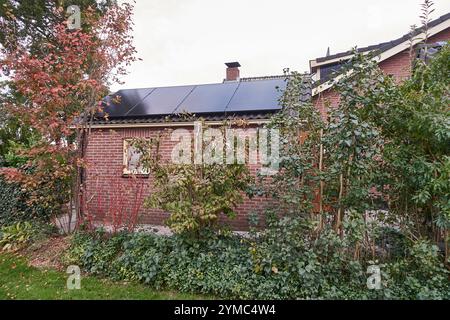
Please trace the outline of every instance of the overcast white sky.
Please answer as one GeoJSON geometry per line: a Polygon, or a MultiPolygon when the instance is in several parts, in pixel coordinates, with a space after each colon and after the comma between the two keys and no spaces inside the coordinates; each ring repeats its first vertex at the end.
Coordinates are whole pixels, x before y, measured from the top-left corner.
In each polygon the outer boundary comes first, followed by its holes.
{"type": "MultiPolygon", "coordinates": [[[[421,0],[207,0],[136,0],[135,13],[135,42],[139,57],[144,60],[132,66],[123,86],[116,86],[112,89],[179,85],[221,82],[225,75],[225,62],[237,61],[241,62],[241,77],[282,74],[282,69],[286,67],[299,71],[308,71],[309,60],[317,57],[324,56],[329,45],[332,54],[349,49],[355,45],[364,46],[392,40],[408,32],[411,24],[420,24],[419,17],[421,0]]],[[[434,19],[450,11],[450,0],[434,0],[435,6],[434,19]]]]}

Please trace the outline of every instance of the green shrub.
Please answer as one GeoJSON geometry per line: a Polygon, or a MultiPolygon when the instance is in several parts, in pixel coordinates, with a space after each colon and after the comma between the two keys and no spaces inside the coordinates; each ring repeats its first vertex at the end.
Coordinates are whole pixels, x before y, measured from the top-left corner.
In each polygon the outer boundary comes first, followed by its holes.
{"type": "Polygon", "coordinates": [[[450,299],[448,274],[435,248],[425,242],[409,247],[404,257],[396,257],[381,264],[383,286],[382,290],[368,290],[366,268],[375,262],[355,260],[346,250],[348,240],[339,236],[332,230],[327,230],[317,239],[308,238],[304,229],[311,228],[299,220],[286,218],[270,225],[267,230],[249,238],[234,236],[216,236],[202,240],[194,240],[177,235],[169,237],[143,233],[108,235],[103,232],[75,234],[67,258],[67,263],[80,265],[88,272],[118,280],[129,280],[142,282],[159,289],[166,288],[186,292],[206,294],[226,298],[258,299],[450,299]]]}
{"type": "Polygon", "coordinates": [[[50,235],[56,233],[55,227],[51,225],[43,223],[37,222],[30,222],[26,221],[24,222],[19,222],[6,226],[0,227],[0,251],[14,251],[22,249],[36,241],[40,239],[46,238],[50,235]]]}
{"type": "Polygon", "coordinates": [[[30,206],[26,204],[27,194],[21,190],[20,186],[16,184],[7,182],[0,176],[0,226],[9,225],[15,222],[37,220],[43,222],[47,222],[50,217],[48,212],[39,206],[30,206]]]}
{"type": "Polygon", "coordinates": [[[0,249],[4,251],[13,251],[21,248],[28,244],[36,233],[36,229],[34,229],[31,223],[27,222],[19,222],[9,226],[5,226],[0,229],[0,249]]]}
{"type": "Polygon", "coordinates": [[[418,241],[409,248],[408,254],[405,258],[389,263],[385,266],[387,279],[385,295],[392,298],[413,297],[417,299],[450,299],[449,273],[445,267],[439,254],[437,246],[433,245],[428,241],[418,241]]]}

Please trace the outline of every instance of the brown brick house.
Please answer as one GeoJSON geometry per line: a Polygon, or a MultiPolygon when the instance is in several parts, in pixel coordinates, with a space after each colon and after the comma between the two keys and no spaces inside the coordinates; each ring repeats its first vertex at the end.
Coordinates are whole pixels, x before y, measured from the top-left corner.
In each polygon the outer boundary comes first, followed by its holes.
{"type": "MultiPolygon", "coordinates": [[[[121,90],[105,99],[103,115],[99,115],[92,128],[86,153],[86,159],[89,165],[86,171],[86,186],[89,212],[98,220],[104,221],[106,211],[115,211],[111,206],[133,206],[131,199],[139,188],[132,185],[130,181],[144,181],[143,198],[151,192],[153,183],[152,173],[140,172],[130,154],[130,140],[134,138],[149,138],[160,136],[160,152],[163,162],[170,162],[173,150],[179,141],[173,140],[167,132],[183,129],[192,134],[195,126],[195,121],[202,118],[208,126],[218,126],[227,121],[244,136],[248,142],[255,137],[250,134],[265,124],[273,114],[281,109],[278,101],[286,84],[286,76],[277,76],[254,78],[239,78],[239,63],[226,63],[226,78],[222,83],[198,85],[121,90]],[[128,199],[122,201],[127,189],[132,189],[128,199]],[[132,172],[140,179],[129,179],[132,172]]],[[[265,205],[263,199],[247,199],[236,209],[237,217],[228,222],[235,230],[244,230],[248,228],[248,213],[260,209],[265,205]]],[[[140,224],[162,225],[169,214],[156,209],[140,208],[140,224]]],[[[247,164],[254,175],[262,168],[258,154],[256,163],[247,164]]],[[[305,102],[311,100],[310,88],[302,98],[305,102]]],[[[142,202],[142,196],[137,200],[142,202]]]]}
{"type": "MultiPolygon", "coordinates": [[[[105,99],[104,112],[108,115],[106,120],[103,116],[98,118],[93,126],[86,154],[86,158],[89,164],[86,174],[87,197],[91,204],[90,212],[101,220],[111,205],[124,205],[119,200],[124,194],[125,189],[132,193],[136,193],[130,183],[129,172],[139,168],[133,168],[133,162],[128,158],[129,140],[136,137],[147,138],[154,137],[165,130],[185,129],[189,132],[193,132],[195,119],[202,118],[210,125],[220,125],[225,120],[245,119],[248,128],[260,128],[267,122],[271,115],[282,110],[277,101],[286,85],[286,76],[251,78],[239,78],[239,62],[227,63],[226,78],[223,82],[214,84],[121,90],[105,99]],[[182,116],[187,112],[189,117],[182,116]]],[[[333,71],[339,71],[340,66],[351,57],[351,50],[312,60],[310,62],[311,73],[316,81],[311,92],[305,91],[302,101],[308,101],[312,98],[313,102],[325,116],[327,101],[334,107],[338,102],[338,96],[329,80],[334,79],[333,71]]],[[[376,52],[381,69],[400,80],[408,77],[411,65],[410,44],[410,33],[392,41],[358,49],[362,52],[376,52]]],[[[264,199],[248,199],[237,208],[237,218],[228,222],[235,230],[244,230],[248,228],[248,214],[264,207],[264,199]]],[[[429,23],[429,44],[450,40],[450,13],[429,23]]],[[[156,209],[139,208],[139,220],[141,224],[162,225],[169,214],[156,209]]],[[[177,142],[165,137],[161,142],[162,161],[171,161],[170,156],[177,142]]],[[[152,190],[152,175],[142,172],[138,172],[145,184],[139,201],[152,190]]],[[[254,174],[261,169],[261,164],[250,164],[250,170],[254,174]]],[[[422,29],[417,29],[415,33],[416,39],[424,38],[422,29]]],[[[413,44],[418,44],[418,39],[413,44]]]]}

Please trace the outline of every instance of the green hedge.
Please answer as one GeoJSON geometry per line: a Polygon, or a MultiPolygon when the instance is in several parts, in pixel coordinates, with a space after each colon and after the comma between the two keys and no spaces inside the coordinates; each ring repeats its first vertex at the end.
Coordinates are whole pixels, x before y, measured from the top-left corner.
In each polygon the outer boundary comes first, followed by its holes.
{"type": "Polygon", "coordinates": [[[0,175],[0,226],[14,224],[12,223],[23,221],[30,221],[30,220],[46,222],[49,220],[49,215],[47,211],[39,206],[31,206],[27,205],[27,194],[21,190],[20,186],[16,184],[6,182],[0,175]]]}

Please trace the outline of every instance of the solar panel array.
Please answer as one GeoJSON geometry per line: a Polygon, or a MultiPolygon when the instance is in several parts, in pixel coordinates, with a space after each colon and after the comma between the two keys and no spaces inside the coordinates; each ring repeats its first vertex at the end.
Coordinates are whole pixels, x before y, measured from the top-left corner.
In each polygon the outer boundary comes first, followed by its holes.
{"type": "Polygon", "coordinates": [[[279,99],[286,86],[286,80],[278,78],[272,79],[234,82],[189,86],[182,86],[121,90],[116,93],[105,98],[103,111],[111,118],[130,117],[161,116],[183,113],[199,114],[206,113],[230,113],[280,110],[279,99]]]}

